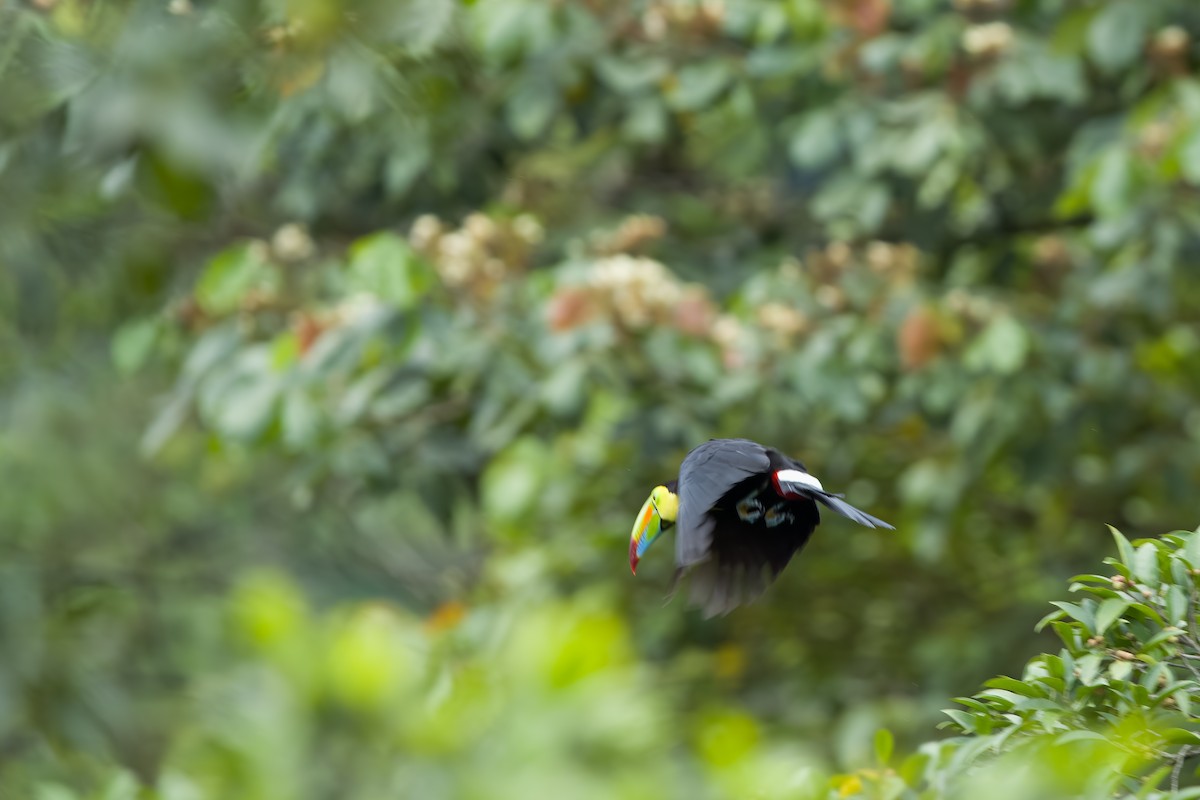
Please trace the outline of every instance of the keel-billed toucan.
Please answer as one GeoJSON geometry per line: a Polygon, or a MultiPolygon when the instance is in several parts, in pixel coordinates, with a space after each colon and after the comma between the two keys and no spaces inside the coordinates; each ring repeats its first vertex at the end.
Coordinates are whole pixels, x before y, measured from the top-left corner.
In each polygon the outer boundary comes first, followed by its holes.
{"type": "Polygon", "coordinates": [[[729,612],[741,602],[755,599],[807,542],[820,520],[817,502],[867,527],[894,527],[846,503],[840,496],[825,491],[820,481],[808,473],[802,463],[775,450],[744,439],[715,439],[695,447],[682,462],[677,480],[655,487],[635,520],[629,550],[630,566],[633,571],[648,548],[665,530],[676,527],[676,581],[686,572],[691,574],[691,600],[710,616],[729,612]]]}

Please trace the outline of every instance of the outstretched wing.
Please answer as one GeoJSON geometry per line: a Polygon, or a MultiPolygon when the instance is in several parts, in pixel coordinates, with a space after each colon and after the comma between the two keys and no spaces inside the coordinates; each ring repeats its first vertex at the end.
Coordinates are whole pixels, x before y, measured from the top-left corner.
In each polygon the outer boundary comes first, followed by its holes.
{"type": "Polygon", "coordinates": [[[709,558],[715,524],[713,517],[708,513],[723,496],[739,483],[755,475],[769,473],[770,459],[766,448],[749,440],[741,439],[714,439],[699,445],[686,456],[680,467],[679,482],[679,512],[676,524],[676,564],[681,568],[693,566],[709,558]]]}

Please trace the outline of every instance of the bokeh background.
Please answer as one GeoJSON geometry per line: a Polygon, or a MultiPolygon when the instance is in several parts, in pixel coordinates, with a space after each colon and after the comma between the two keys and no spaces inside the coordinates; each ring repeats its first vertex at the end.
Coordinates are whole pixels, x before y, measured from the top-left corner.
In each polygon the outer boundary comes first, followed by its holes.
{"type": "Polygon", "coordinates": [[[1200,8],[1190,0],[272,0],[0,1],[0,798],[249,798],[808,797],[829,773],[867,763],[885,726],[903,750],[938,735],[939,708],[1049,646],[1032,628],[1068,577],[1095,565],[1113,547],[1106,523],[1143,536],[1200,522],[1200,80],[1200,8]],[[869,531],[828,516],[804,554],[760,602],[711,622],[665,594],[673,567],[669,542],[629,575],[626,538],[637,508],[698,441],[740,435],[780,447],[898,531],[869,531]]]}

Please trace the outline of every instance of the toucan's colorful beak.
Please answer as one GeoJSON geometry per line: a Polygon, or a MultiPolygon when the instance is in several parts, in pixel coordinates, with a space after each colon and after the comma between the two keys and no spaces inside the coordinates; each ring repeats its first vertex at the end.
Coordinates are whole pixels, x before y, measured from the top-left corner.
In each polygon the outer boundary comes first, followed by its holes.
{"type": "Polygon", "coordinates": [[[638,514],[632,531],[629,552],[631,571],[636,574],[637,565],[641,557],[662,531],[662,520],[651,496],[645,503],[638,514]]]}

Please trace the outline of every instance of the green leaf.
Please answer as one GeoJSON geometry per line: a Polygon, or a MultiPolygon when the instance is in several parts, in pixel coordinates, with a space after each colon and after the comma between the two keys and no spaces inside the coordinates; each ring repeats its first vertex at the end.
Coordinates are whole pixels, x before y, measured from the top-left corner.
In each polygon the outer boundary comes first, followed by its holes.
{"type": "Polygon", "coordinates": [[[961,704],[976,712],[987,713],[991,713],[991,708],[973,697],[954,697],[953,701],[961,704]]]}
{"type": "MultiPolygon", "coordinates": [[[[1192,580],[1187,563],[1180,555],[1178,551],[1170,559],[1171,580],[1177,587],[1188,586],[1192,585],[1192,580]]],[[[1185,540],[1180,546],[1187,544],[1185,540]]]]}
{"type": "Polygon", "coordinates": [[[596,73],[604,83],[619,93],[631,95],[651,89],[665,78],[670,68],[669,59],[659,57],[635,59],[613,55],[604,55],[595,61],[596,73]]]}
{"type": "Polygon", "coordinates": [[[516,137],[523,141],[530,141],[542,135],[560,107],[560,97],[556,87],[542,76],[524,82],[509,100],[506,106],[506,117],[509,125],[516,137]]]}
{"type": "Polygon", "coordinates": [[[696,111],[709,106],[725,88],[732,76],[729,66],[722,58],[712,58],[685,66],[676,73],[673,87],[668,94],[669,101],[674,109],[681,111],[696,111]]]}
{"type": "Polygon", "coordinates": [[[1035,632],[1041,632],[1047,624],[1061,619],[1065,614],[1064,610],[1059,609],[1046,614],[1035,626],[1035,632]]]}
{"type": "Polygon", "coordinates": [[[1081,683],[1086,686],[1090,686],[1094,685],[1102,662],[1102,657],[1098,654],[1091,653],[1081,656],[1076,662],[1076,669],[1078,672],[1078,678],[1081,683]]]}
{"type": "Polygon", "coordinates": [[[1092,608],[1093,601],[1088,600],[1080,604],[1076,604],[1063,601],[1055,601],[1050,604],[1059,608],[1073,619],[1081,623],[1090,631],[1095,630],[1095,614],[1092,608]]]}
{"type": "Polygon", "coordinates": [[[820,167],[832,161],[841,151],[843,135],[838,126],[835,114],[827,110],[819,109],[804,115],[789,141],[789,155],[793,163],[801,167],[820,167]]]}
{"type": "Polygon", "coordinates": [[[426,133],[422,132],[417,135],[409,135],[395,148],[387,159],[384,174],[385,182],[390,195],[400,196],[410,189],[417,180],[430,166],[433,155],[426,133]]]}
{"type": "Polygon", "coordinates": [[[1175,727],[1166,729],[1162,733],[1164,740],[1171,743],[1186,744],[1200,744],[1200,732],[1182,728],[1175,727]]]}
{"type": "Polygon", "coordinates": [[[1095,574],[1080,574],[1067,579],[1072,583],[1095,583],[1107,585],[1112,581],[1110,576],[1095,574]]]}
{"type": "Polygon", "coordinates": [[[98,796],[98,800],[136,800],[141,794],[138,780],[131,774],[122,770],[113,776],[108,782],[102,794],[98,796]]]}
{"type": "Polygon", "coordinates": [[[1123,598],[1109,598],[1100,603],[1095,615],[1095,626],[1092,632],[1097,635],[1103,635],[1108,629],[1130,606],[1131,601],[1123,598]]]}
{"type": "Polygon", "coordinates": [[[1115,590],[1106,587],[1093,585],[1087,585],[1080,583],[1074,583],[1069,586],[1068,590],[1071,592],[1084,592],[1093,597],[1101,599],[1123,597],[1124,594],[1115,590]]]}
{"type": "Polygon", "coordinates": [[[1196,128],[1187,138],[1179,148],[1179,159],[1180,169],[1186,180],[1193,184],[1200,184],[1200,128],[1196,128]]]}
{"type": "Polygon", "coordinates": [[[1126,566],[1132,568],[1134,552],[1132,546],[1122,533],[1110,524],[1108,527],[1116,543],[1120,560],[1126,566]]]}
{"type": "Polygon", "coordinates": [[[985,681],[985,687],[1007,690],[1027,697],[1044,698],[1047,696],[1045,691],[1041,687],[1006,676],[1001,676],[985,681]]]}
{"type": "Polygon", "coordinates": [[[905,758],[898,770],[900,776],[908,785],[914,785],[919,782],[927,769],[930,761],[930,755],[918,752],[912,754],[905,758]]]}
{"type": "Polygon", "coordinates": [[[1187,617],[1188,603],[1188,597],[1182,587],[1172,584],[1167,591],[1165,601],[1165,609],[1167,614],[1168,620],[1171,624],[1176,624],[1183,620],[1187,617]]]}
{"type": "Polygon", "coordinates": [[[1040,684],[1046,688],[1048,694],[1054,692],[1063,692],[1066,688],[1066,683],[1061,677],[1051,676],[1041,676],[1034,679],[1036,683],[1040,684]]]}
{"type": "Polygon", "coordinates": [[[1144,603],[1138,602],[1132,602],[1129,607],[1129,611],[1135,611],[1149,621],[1158,624],[1169,624],[1157,610],[1144,603]]]}
{"type": "Polygon", "coordinates": [[[1077,741],[1096,741],[1107,742],[1108,738],[1097,732],[1089,730],[1072,730],[1059,735],[1055,739],[1057,744],[1066,744],[1077,741]]]}
{"type": "Polygon", "coordinates": [[[220,434],[233,440],[246,441],[258,439],[272,422],[282,387],[280,377],[271,367],[270,346],[261,344],[247,348],[238,354],[230,364],[214,372],[203,383],[198,394],[198,408],[203,420],[220,434]]]}
{"type": "Polygon", "coordinates": [[[349,250],[350,263],[346,275],[347,289],[350,293],[360,292],[370,294],[382,302],[402,310],[412,308],[423,298],[432,281],[432,276],[424,261],[416,254],[405,240],[391,233],[382,232],[357,240],[349,250]]]}
{"type": "Polygon", "coordinates": [[[1192,569],[1200,569],[1200,533],[1193,533],[1189,534],[1184,550],[1184,556],[1192,569]]]}
{"type": "Polygon", "coordinates": [[[1155,590],[1160,584],[1160,575],[1158,561],[1158,547],[1155,543],[1147,542],[1137,548],[1132,566],[1135,577],[1150,588],[1155,590]]]}
{"type": "Polygon", "coordinates": [[[294,449],[303,449],[315,443],[321,430],[322,414],[320,408],[304,390],[294,389],[286,394],[283,399],[281,415],[282,436],[286,445],[294,449]]]}
{"type": "Polygon", "coordinates": [[[185,391],[183,387],[178,387],[170,396],[165,405],[159,410],[145,430],[139,443],[139,450],[145,457],[153,457],[181,427],[188,417],[192,404],[192,397],[189,391],[185,391]]]}
{"type": "Polygon", "coordinates": [[[1129,206],[1132,181],[1132,161],[1128,150],[1120,146],[1115,146],[1108,149],[1098,160],[1089,195],[1092,206],[1101,214],[1112,215],[1121,213],[1129,206]]]}
{"type": "Polygon", "coordinates": [[[985,699],[985,701],[994,701],[993,705],[1003,709],[1007,709],[1017,705],[1022,696],[1014,692],[1003,689],[987,689],[978,692],[976,696],[985,699]]]}
{"type": "Polygon", "coordinates": [[[1138,0],[1110,0],[1095,17],[1090,24],[1087,35],[1088,53],[1092,60],[1105,72],[1112,73],[1131,65],[1140,54],[1145,41],[1150,20],[1147,4],[1138,0]]]}
{"type": "Polygon", "coordinates": [[[262,242],[248,242],[230,248],[220,253],[211,260],[199,278],[195,291],[196,300],[202,309],[212,315],[224,315],[238,310],[252,290],[271,293],[277,288],[278,274],[266,261],[267,249],[262,242]]]}
{"type": "Polygon", "coordinates": [[[976,719],[973,715],[963,711],[955,709],[946,709],[941,712],[949,717],[954,724],[965,731],[970,732],[977,730],[976,719]]]}
{"type": "Polygon", "coordinates": [[[891,190],[885,182],[868,180],[840,172],[836,177],[825,182],[812,200],[812,212],[819,218],[829,223],[837,231],[844,230],[847,237],[860,233],[876,231],[882,223],[892,203],[891,190]]]}
{"type": "Polygon", "coordinates": [[[1161,644],[1174,636],[1178,636],[1180,633],[1179,629],[1168,627],[1142,642],[1141,646],[1143,650],[1149,650],[1157,645],[1161,644]]]}
{"type": "Polygon", "coordinates": [[[127,375],[132,374],[143,366],[153,351],[161,329],[161,323],[157,317],[153,316],[133,320],[124,324],[118,329],[111,342],[111,353],[114,364],[120,372],[127,375]]]}
{"type": "Polygon", "coordinates": [[[1024,327],[1011,315],[1003,314],[994,319],[975,340],[964,355],[963,362],[969,369],[988,371],[1005,375],[1013,373],[1024,364],[1029,348],[1029,337],[1024,327]]]}
{"type": "Polygon", "coordinates": [[[664,140],[669,130],[669,119],[666,108],[658,96],[643,96],[635,99],[629,104],[622,127],[623,132],[631,141],[643,143],[658,143],[664,140]]]}
{"type": "Polygon", "coordinates": [[[1122,681],[1129,677],[1133,669],[1133,663],[1129,661],[1120,660],[1112,662],[1109,666],[1108,671],[1110,679],[1117,681],[1122,681]]]}
{"type": "Polygon", "coordinates": [[[1077,623],[1058,620],[1050,623],[1051,627],[1067,647],[1074,648],[1082,646],[1083,640],[1080,629],[1081,626],[1077,623]]]}
{"type": "MultiPolygon", "coordinates": [[[[535,439],[526,437],[518,440],[491,461],[482,478],[482,497],[484,510],[489,518],[497,524],[524,523],[536,506],[541,496],[541,489],[547,477],[548,456],[543,445],[535,439]]],[[[532,535],[532,531],[522,524],[512,534],[532,535]]]]}
{"type": "Polygon", "coordinates": [[[347,388],[338,401],[333,416],[338,425],[348,427],[358,422],[367,414],[370,404],[393,377],[393,370],[387,367],[378,367],[358,376],[347,388]]]}
{"type": "Polygon", "coordinates": [[[885,728],[877,729],[874,739],[874,747],[877,760],[880,766],[884,767],[888,766],[892,756],[894,748],[894,738],[891,732],[885,728]]]}

